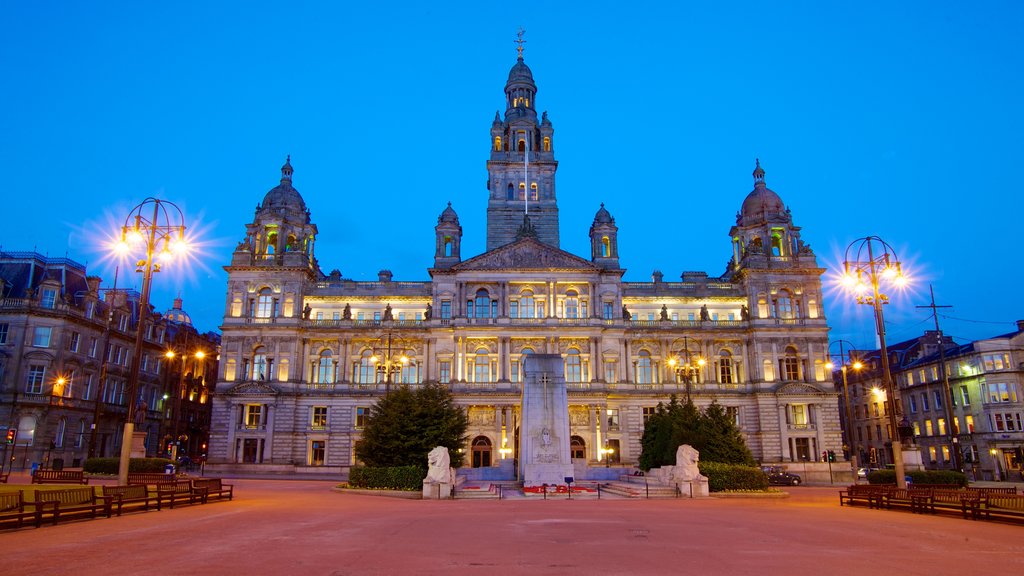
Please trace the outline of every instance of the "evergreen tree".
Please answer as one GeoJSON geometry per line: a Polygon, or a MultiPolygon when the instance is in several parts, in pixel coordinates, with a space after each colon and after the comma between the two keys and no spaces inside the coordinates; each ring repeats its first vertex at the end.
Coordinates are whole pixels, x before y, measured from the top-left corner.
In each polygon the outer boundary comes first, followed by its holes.
{"type": "Polygon", "coordinates": [[[701,461],[754,465],[754,459],[743,438],[741,432],[723,407],[714,402],[703,412],[697,409],[692,402],[681,402],[673,395],[668,404],[660,403],[655,412],[646,422],[641,443],[642,451],[639,461],[639,467],[647,471],[651,468],[675,464],[676,451],[681,444],[688,444],[699,450],[701,461]]]}
{"type": "Polygon", "coordinates": [[[465,443],[468,420],[465,409],[455,405],[452,395],[446,387],[437,383],[428,383],[413,389],[405,385],[393,390],[372,407],[360,440],[355,443],[356,457],[370,467],[385,467],[414,465],[425,468],[429,451],[438,446],[448,447],[452,467],[459,467],[462,462],[462,455],[458,450],[465,443]]]}

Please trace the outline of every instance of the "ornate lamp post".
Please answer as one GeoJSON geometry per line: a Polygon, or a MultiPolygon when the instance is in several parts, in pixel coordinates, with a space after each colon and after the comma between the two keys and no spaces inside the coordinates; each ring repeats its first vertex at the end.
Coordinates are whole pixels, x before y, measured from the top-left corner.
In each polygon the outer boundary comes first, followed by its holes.
{"type": "Polygon", "coordinates": [[[143,412],[141,419],[137,414],[137,397],[147,313],[153,273],[160,271],[161,267],[172,259],[176,253],[180,254],[186,251],[184,215],[178,206],[171,202],[149,197],[130,211],[122,227],[120,241],[117,245],[118,251],[127,256],[136,256],[136,271],[143,274],[142,290],[139,303],[137,329],[128,384],[127,410],[122,441],[118,480],[119,484],[126,485],[135,424],[141,424],[145,417],[143,412]]]}
{"type": "Polygon", "coordinates": [[[684,349],[681,359],[678,354],[668,360],[668,366],[674,370],[678,382],[684,382],[686,385],[686,395],[687,403],[691,403],[691,385],[694,383],[699,383],[700,372],[706,364],[706,360],[701,355],[691,356],[688,344],[688,337],[684,336],[684,349]]]}
{"type": "Polygon", "coordinates": [[[400,375],[403,368],[408,365],[409,359],[404,353],[398,354],[397,350],[393,351],[392,346],[392,333],[388,332],[386,336],[386,345],[383,351],[383,360],[375,353],[369,360],[375,364],[377,373],[383,376],[385,383],[385,394],[389,395],[392,381],[394,377],[400,375]]]}
{"type": "Polygon", "coordinates": [[[889,303],[889,297],[880,291],[880,283],[886,281],[896,287],[903,287],[906,283],[898,257],[890,245],[877,236],[869,236],[854,241],[847,247],[844,258],[843,284],[854,292],[857,303],[871,306],[874,312],[877,333],[879,338],[883,389],[890,405],[888,410],[889,432],[895,468],[897,487],[906,489],[905,472],[902,451],[902,435],[900,425],[901,407],[892,381],[885,337],[885,328],[882,306],[889,303]]]}
{"type": "MultiPolygon", "coordinates": [[[[850,358],[849,364],[843,349],[843,343],[848,345],[851,352],[854,348],[852,344],[845,340],[838,340],[830,343],[828,350],[831,358],[833,345],[839,344],[839,352],[840,368],[842,376],[845,414],[845,421],[844,432],[850,445],[850,459],[851,467],[855,475],[858,468],[858,447],[853,432],[853,426],[852,413],[848,390],[847,371],[848,367],[859,371],[863,366],[861,362],[850,358]]],[[[831,371],[835,369],[835,364],[830,360],[826,363],[826,368],[831,371]]]]}

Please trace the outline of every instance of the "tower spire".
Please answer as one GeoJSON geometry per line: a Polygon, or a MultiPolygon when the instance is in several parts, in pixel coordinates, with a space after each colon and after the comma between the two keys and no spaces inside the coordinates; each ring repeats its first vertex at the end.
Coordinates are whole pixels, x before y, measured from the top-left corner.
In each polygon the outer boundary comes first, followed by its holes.
{"type": "Polygon", "coordinates": [[[518,60],[523,60],[523,44],[527,42],[523,38],[525,31],[522,27],[520,27],[517,34],[517,40],[513,41],[517,44],[518,60]]]}

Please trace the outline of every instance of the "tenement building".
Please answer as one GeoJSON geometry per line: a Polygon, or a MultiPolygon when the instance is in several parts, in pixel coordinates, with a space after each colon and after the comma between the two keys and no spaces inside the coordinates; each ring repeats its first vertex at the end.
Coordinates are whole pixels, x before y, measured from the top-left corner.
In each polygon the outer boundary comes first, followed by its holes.
{"type": "Polygon", "coordinates": [[[138,292],[101,286],[101,278],[88,275],[85,266],[68,258],[54,258],[33,252],[0,252],[0,421],[8,432],[1,450],[7,468],[78,466],[88,457],[118,457],[129,399],[127,389],[132,355],[140,317],[143,322],[143,351],[136,402],[143,419],[136,429],[146,433],[146,453],[157,456],[174,437],[194,435],[199,445],[192,447],[199,453],[208,428],[211,374],[216,374],[216,334],[198,335],[178,301],[165,316],[151,309],[140,315],[138,292]],[[191,348],[209,350],[208,360],[199,363],[171,362],[165,353],[187,338],[191,348]],[[185,419],[180,428],[173,425],[176,417],[185,419]],[[174,402],[176,391],[184,400],[174,402]]]}
{"type": "MultiPolygon", "coordinates": [[[[1019,480],[1022,469],[1024,437],[1024,321],[1019,321],[1016,331],[960,345],[935,331],[928,331],[922,336],[888,346],[893,381],[898,390],[898,414],[905,430],[906,444],[925,469],[962,469],[976,480],[1019,480]]],[[[851,423],[848,429],[849,445],[858,455],[858,461],[869,467],[882,467],[892,462],[891,445],[892,433],[888,424],[889,402],[882,382],[878,350],[853,352],[863,365],[862,370],[847,370],[851,423]]],[[[837,371],[836,380],[841,383],[841,375],[837,371]]]]}
{"type": "Polygon", "coordinates": [[[505,84],[505,109],[490,124],[485,253],[462,254],[463,223],[452,205],[439,200],[434,239],[424,238],[425,267],[434,241],[429,280],[397,281],[384,269],[374,281],[347,279],[338,270],[324,274],[314,250],[318,231],[310,208],[293,185],[293,166],[285,162],[279,184],[267,192],[231,256],[223,330],[223,352],[214,405],[209,464],[216,468],[273,471],[344,471],[354,463],[353,448],[372,405],[392,387],[434,381],[447,385],[468,412],[467,466],[494,467],[517,457],[523,359],[531,353],[561,354],[568,385],[572,456],[582,462],[636,464],[645,419],[673,394],[702,406],[717,400],[735,417],[756,457],[765,462],[808,461],[824,450],[842,451],[837,396],[826,368],[828,328],[823,314],[820,266],[780,197],[766,186],[764,170],[756,164],[752,191],[735,199],[740,209],[722,244],[723,257],[732,257],[723,275],[684,271],[676,282],[655,271],[650,282],[625,282],[618,252],[619,228],[607,207],[598,205],[589,231],[590,253],[579,255],[560,250],[554,127],[546,112],[538,115],[534,77],[520,55],[505,84]]]}

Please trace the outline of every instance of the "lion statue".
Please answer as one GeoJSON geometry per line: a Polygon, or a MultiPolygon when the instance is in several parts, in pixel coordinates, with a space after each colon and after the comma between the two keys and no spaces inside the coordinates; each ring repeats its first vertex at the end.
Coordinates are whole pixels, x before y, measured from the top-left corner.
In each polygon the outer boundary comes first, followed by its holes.
{"type": "Polygon", "coordinates": [[[450,456],[447,448],[443,446],[438,446],[431,450],[428,455],[428,471],[424,482],[433,483],[447,483],[451,482],[450,456]]]}
{"type": "Polygon", "coordinates": [[[687,444],[683,444],[678,447],[676,454],[676,464],[673,476],[676,482],[703,481],[707,481],[706,477],[701,475],[698,467],[699,457],[699,451],[687,444]]]}

